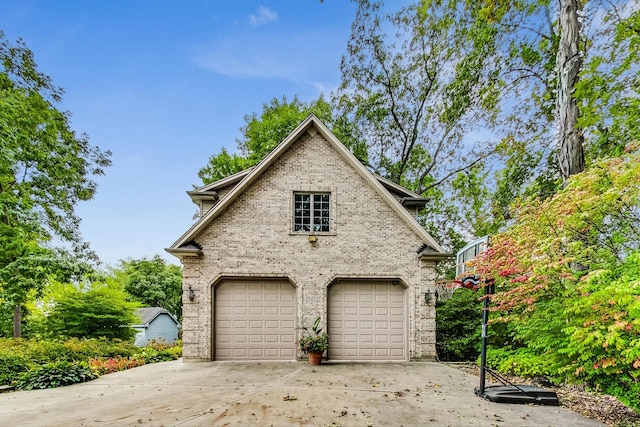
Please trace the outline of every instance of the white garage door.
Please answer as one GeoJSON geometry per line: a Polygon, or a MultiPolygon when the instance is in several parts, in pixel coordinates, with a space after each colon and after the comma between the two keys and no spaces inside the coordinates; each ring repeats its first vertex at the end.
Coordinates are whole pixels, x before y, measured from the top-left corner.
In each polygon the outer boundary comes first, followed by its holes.
{"type": "Polygon", "coordinates": [[[337,282],[329,288],[329,331],[330,339],[329,358],[335,360],[407,360],[405,320],[406,316],[404,289],[402,285],[389,282],[349,282],[337,282]]]}
{"type": "Polygon", "coordinates": [[[288,281],[260,280],[227,280],[215,287],[215,321],[214,319],[215,360],[296,360],[295,333],[295,289],[288,281]]]}

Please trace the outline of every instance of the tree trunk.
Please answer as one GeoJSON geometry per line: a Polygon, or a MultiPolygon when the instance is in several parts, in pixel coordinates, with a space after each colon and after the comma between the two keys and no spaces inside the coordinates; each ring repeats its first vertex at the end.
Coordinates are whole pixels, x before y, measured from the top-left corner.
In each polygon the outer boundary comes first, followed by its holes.
{"type": "Polygon", "coordinates": [[[21,336],[21,307],[19,303],[14,306],[13,323],[13,337],[16,338],[20,338],[21,336]]]}
{"type": "Polygon", "coordinates": [[[579,110],[574,94],[575,88],[582,65],[582,52],[580,52],[580,26],[578,15],[580,9],[579,0],[559,0],[560,43],[557,58],[558,86],[557,106],[559,117],[559,163],[560,171],[564,185],[570,176],[582,172],[585,167],[584,151],[583,146],[584,137],[582,131],[577,125],[579,110]]]}

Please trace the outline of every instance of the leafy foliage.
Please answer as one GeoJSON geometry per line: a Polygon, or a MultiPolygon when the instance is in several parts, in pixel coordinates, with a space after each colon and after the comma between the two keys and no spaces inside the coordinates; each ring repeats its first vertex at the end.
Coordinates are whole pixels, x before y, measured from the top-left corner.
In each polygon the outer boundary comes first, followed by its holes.
{"type": "Polygon", "coordinates": [[[499,138],[483,138],[473,133],[481,122],[485,128],[493,126],[500,93],[500,82],[493,42],[498,29],[486,21],[474,20],[472,14],[459,2],[424,1],[409,5],[394,13],[386,14],[381,1],[357,1],[358,7],[346,53],[341,62],[342,83],[333,99],[339,113],[352,123],[355,137],[366,143],[369,155],[367,164],[373,171],[430,199],[430,203],[421,215],[422,223],[435,238],[451,250],[463,245],[461,234],[470,231],[464,199],[475,205],[486,191],[483,167],[486,160],[494,155],[499,138]],[[473,190],[465,191],[467,182],[471,182],[473,190]],[[459,195],[458,203],[452,202],[459,195]]]}
{"type": "Polygon", "coordinates": [[[104,169],[111,164],[109,152],[90,145],[86,135],[78,136],[70,127],[68,113],[60,111],[56,105],[61,101],[62,90],[54,86],[49,77],[38,71],[32,53],[20,39],[15,45],[10,44],[0,30],[0,139],[2,146],[0,153],[0,243],[3,249],[0,253],[0,291],[3,299],[15,306],[14,335],[20,335],[20,307],[31,290],[41,291],[52,274],[64,279],[87,270],[87,264],[75,260],[97,260],[80,236],[79,229],[80,220],[75,213],[75,207],[79,202],[90,200],[95,194],[97,186],[91,177],[104,175],[104,169]],[[73,255],[60,249],[54,250],[45,245],[54,239],[69,243],[73,250],[73,255]]]}
{"type": "Polygon", "coordinates": [[[72,363],[88,360],[93,357],[112,357],[116,355],[131,356],[140,350],[129,342],[92,339],[72,339],[65,341],[36,339],[14,339],[0,338],[0,384],[9,384],[20,379],[24,373],[45,364],[60,361],[72,363]]]}
{"type": "Polygon", "coordinates": [[[86,362],[82,362],[72,363],[64,361],[58,361],[45,364],[29,371],[22,376],[17,385],[19,389],[27,390],[53,388],[89,381],[98,377],[92,371],[86,362]]]}
{"type": "Polygon", "coordinates": [[[549,365],[545,359],[529,351],[525,348],[512,349],[496,348],[491,347],[487,351],[487,366],[496,370],[509,373],[523,377],[529,377],[542,376],[546,378],[554,376],[555,372],[549,365]]]}
{"type": "Polygon", "coordinates": [[[144,365],[145,363],[145,358],[134,358],[117,356],[104,359],[89,359],[88,364],[92,372],[99,376],[107,374],[121,371],[144,365]]]}
{"type": "Polygon", "coordinates": [[[181,346],[170,347],[163,349],[158,349],[151,346],[147,346],[137,356],[141,358],[147,363],[154,363],[175,360],[179,358],[181,354],[181,346]]]}
{"type": "Polygon", "coordinates": [[[369,164],[377,172],[397,183],[405,184],[421,194],[430,188],[436,187],[462,170],[478,162],[486,153],[473,152],[462,145],[463,136],[474,127],[474,120],[479,120],[485,110],[492,110],[498,93],[494,91],[495,74],[486,71],[493,56],[491,39],[495,36],[495,29],[482,23],[474,24],[464,10],[432,2],[409,6],[392,15],[385,15],[380,2],[359,1],[346,56],[341,60],[342,83],[336,95],[336,101],[340,112],[351,120],[358,132],[358,137],[366,142],[370,153],[369,164]],[[471,34],[487,39],[474,45],[471,34]],[[384,28],[392,28],[391,37],[385,33],[384,28]]]}
{"type": "Polygon", "coordinates": [[[182,271],[179,266],[166,263],[160,256],[156,255],[151,259],[143,258],[139,260],[130,260],[122,261],[119,267],[113,270],[107,281],[118,284],[123,289],[136,301],[147,307],[160,307],[165,309],[180,318],[182,314],[182,271]]]}
{"type": "Polygon", "coordinates": [[[329,347],[329,337],[327,333],[322,333],[322,328],[320,326],[321,317],[317,317],[311,329],[311,333],[308,332],[307,328],[303,329],[307,332],[299,339],[299,347],[302,352],[306,354],[309,353],[324,353],[329,347]]]}
{"type": "Polygon", "coordinates": [[[640,139],[640,82],[638,78],[640,71],[640,4],[630,1],[626,5],[617,7],[613,3],[604,13],[603,26],[597,34],[603,41],[595,53],[585,65],[585,69],[576,87],[576,95],[581,102],[581,116],[579,121],[590,137],[587,152],[590,158],[595,159],[605,156],[617,156],[622,154],[627,144],[640,139]]]}
{"type": "Polygon", "coordinates": [[[500,316],[496,321],[509,322],[509,328],[514,337],[513,354],[521,365],[525,359],[531,371],[544,364],[557,381],[580,381],[615,392],[623,401],[637,406],[637,385],[640,374],[640,230],[640,154],[637,145],[629,145],[621,157],[600,159],[584,172],[570,179],[566,187],[547,200],[528,199],[517,205],[517,220],[508,230],[493,237],[491,247],[474,261],[478,273],[495,279],[499,291],[493,299],[500,316]]]}
{"type": "Polygon", "coordinates": [[[444,301],[438,301],[436,313],[436,346],[438,358],[445,361],[466,361],[475,360],[480,353],[482,314],[482,303],[479,299],[478,293],[465,289],[460,289],[453,293],[452,297],[444,301]]]}
{"type": "Polygon", "coordinates": [[[0,385],[11,384],[19,381],[24,382],[26,387],[30,382],[54,385],[46,382],[45,374],[50,373],[61,386],[65,378],[73,376],[83,378],[77,371],[84,371],[84,368],[90,368],[95,375],[101,375],[151,363],[168,360],[174,360],[181,356],[181,344],[170,346],[165,343],[156,342],[142,349],[134,346],[131,341],[110,340],[102,339],[80,339],[74,338],[64,341],[57,340],[31,339],[0,339],[0,385]],[[43,370],[43,365],[50,365],[43,370]]]}
{"type": "Polygon", "coordinates": [[[123,290],[105,285],[96,285],[87,291],[79,290],[72,286],[68,286],[66,290],[56,301],[51,313],[48,317],[50,333],[54,336],[65,337],[121,339],[129,339],[135,336],[135,330],[130,326],[138,321],[134,313],[139,304],[128,301],[129,296],[123,290]]]}

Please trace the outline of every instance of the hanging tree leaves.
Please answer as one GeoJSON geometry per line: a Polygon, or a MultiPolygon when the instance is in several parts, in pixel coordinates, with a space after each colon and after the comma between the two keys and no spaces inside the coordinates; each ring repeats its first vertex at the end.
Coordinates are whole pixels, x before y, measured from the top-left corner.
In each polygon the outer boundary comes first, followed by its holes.
{"type": "Polygon", "coordinates": [[[2,298],[14,304],[14,335],[19,336],[20,307],[30,289],[41,289],[46,282],[47,275],[57,272],[67,276],[80,272],[78,263],[73,260],[72,252],[77,259],[97,260],[79,234],[80,219],[75,212],[75,207],[79,202],[89,200],[96,194],[96,184],[91,177],[105,174],[103,169],[111,164],[109,151],[103,151],[90,144],[86,135],[79,136],[70,128],[69,113],[60,111],[56,106],[61,100],[63,90],[53,85],[49,77],[38,71],[32,53],[20,39],[15,45],[9,43],[0,31],[0,139],[2,147],[0,154],[0,241],[2,248],[0,259],[0,290],[2,298]],[[49,246],[53,240],[70,244],[71,253],[64,253],[49,246]]]}
{"type": "Polygon", "coordinates": [[[419,193],[424,193],[444,183],[460,171],[480,162],[492,153],[492,149],[471,138],[465,140],[481,118],[489,120],[497,100],[496,83],[497,69],[492,69],[491,59],[493,55],[491,38],[495,37],[495,27],[480,21],[473,21],[463,8],[450,9],[435,2],[409,6],[392,15],[384,14],[380,2],[358,1],[358,6],[346,55],[342,61],[341,68],[343,81],[335,97],[339,110],[354,123],[359,138],[367,143],[370,166],[378,173],[396,182],[406,185],[419,193]]]}

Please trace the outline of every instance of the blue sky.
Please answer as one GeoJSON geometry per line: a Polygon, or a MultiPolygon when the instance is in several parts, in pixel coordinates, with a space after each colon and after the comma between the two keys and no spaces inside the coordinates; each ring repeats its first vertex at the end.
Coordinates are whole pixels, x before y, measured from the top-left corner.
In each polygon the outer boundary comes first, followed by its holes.
{"type": "Polygon", "coordinates": [[[74,131],[87,133],[92,144],[113,152],[113,166],[100,178],[96,198],[78,207],[83,235],[105,264],[115,265],[119,259],[150,257],[157,253],[174,263],[178,261],[163,251],[192,225],[196,207],[184,192],[199,182],[197,171],[224,146],[234,151],[245,115],[261,111],[262,105],[275,97],[299,98],[304,101],[314,100],[322,93],[328,96],[340,83],[339,63],[346,47],[356,4],[346,0],[235,1],[231,0],[129,0],[53,1],[3,0],[0,27],[11,42],[21,37],[33,52],[40,71],[50,76],[65,92],[61,109],[71,112],[74,131]]]}

